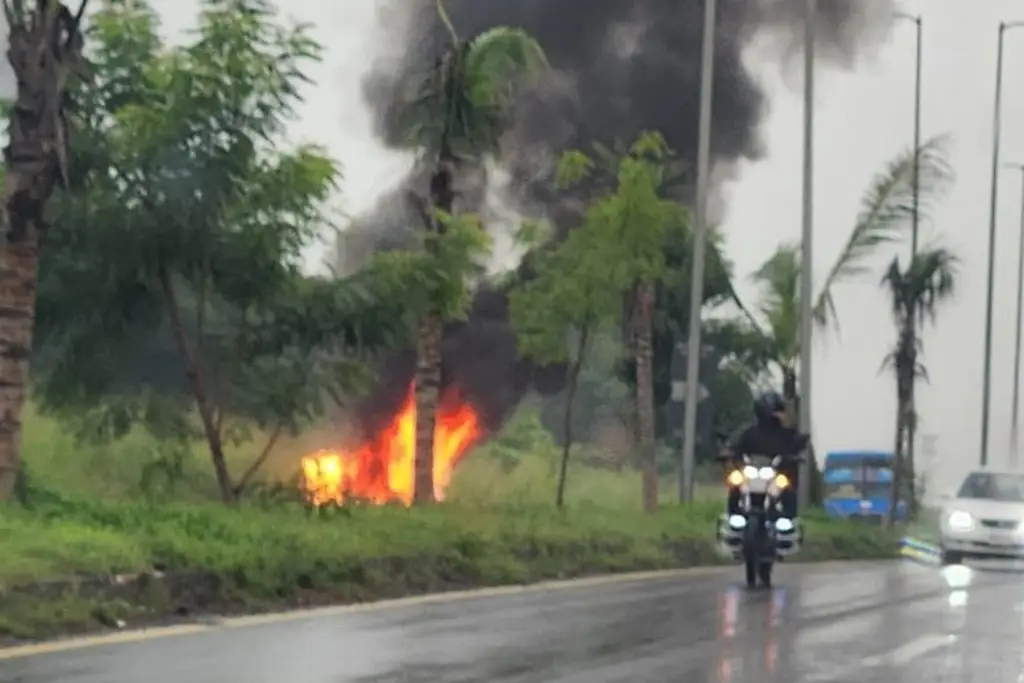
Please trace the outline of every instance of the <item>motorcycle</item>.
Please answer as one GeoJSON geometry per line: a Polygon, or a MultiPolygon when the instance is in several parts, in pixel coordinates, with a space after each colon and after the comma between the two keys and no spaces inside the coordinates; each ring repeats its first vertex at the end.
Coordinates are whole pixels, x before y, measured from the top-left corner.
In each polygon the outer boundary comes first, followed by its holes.
{"type": "Polygon", "coordinates": [[[767,588],[771,586],[774,565],[799,551],[802,541],[802,533],[797,520],[782,516],[781,493],[794,485],[787,475],[778,471],[783,456],[770,457],[744,455],[728,473],[726,478],[728,493],[739,492],[738,510],[727,510],[720,518],[716,536],[722,553],[744,562],[748,587],[755,588],[758,583],[767,588]]]}

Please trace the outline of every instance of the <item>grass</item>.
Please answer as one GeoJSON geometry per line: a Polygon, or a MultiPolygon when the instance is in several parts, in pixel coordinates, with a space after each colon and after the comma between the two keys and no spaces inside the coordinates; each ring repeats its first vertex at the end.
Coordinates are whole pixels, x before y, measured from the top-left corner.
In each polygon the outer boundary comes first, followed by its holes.
{"type": "MultiPolygon", "coordinates": [[[[569,474],[568,508],[560,513],[553,508],[556,448],[529,417],[516,422],[500,437],[471,455],[457,475],[446,503],[429,508],[365,507],[310,513],[299,504],[253,499],[233,510],[208,501],[213,488],[200,450],[182,462],[172,497],[166,488],[141,494],[138,483],[147,463],[160,460],[160,447],[137,436],[107,448],[77,446],[59,426],[33,416],[26,426],[26,458],[31,476],[29,506],[0,508],[0,535],[5,541],[0,560],[0,637],[33,638],[120,624],[138,624],[175,615],[260,610],[292,606],[366,600],[454,588],[526,582],[606,572],[690,566],[718,562],[713,545],[713,523],[721,509],[720,489],[706,489],[707,498],[688,508],[664,505],[654,517],[641,514],[638,504],[640,484],[638,474],[591,467],[580,452],[569,474]],[[142,571],[140,581],[115,582],[102,577],[142,571]],[[155,570],[164,573],[163,579],[149,578],[155,570]]],[[[810,515],[803,560],[892,557],[894,540],[883,530],[837,523],[810,515]]],[[[274,475],[288,477],[305,445],[297,441],[279,454],[274,475]]],[[[664,491],[667,500],[673,485],[666,480],[664,491]]]]}

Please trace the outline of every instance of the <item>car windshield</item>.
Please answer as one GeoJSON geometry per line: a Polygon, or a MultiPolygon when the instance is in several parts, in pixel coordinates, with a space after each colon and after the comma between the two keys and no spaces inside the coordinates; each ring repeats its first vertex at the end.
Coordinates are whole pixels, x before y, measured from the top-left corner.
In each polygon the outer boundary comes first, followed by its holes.
{"type": "Polygon", "coordinates": [[[838,484],[834,483],[825,485],[825,497],[831,499],[853,499],[886,497],[890,495],[891,489],[891,485],[884,483],[877,483],[847,482],[838,484]]]}
{"type": "Polygon", "coordinates": [[[1024,475],[1012,474],[998,474],[982,472],[976,472],[969,475],[961,487],[957,497],[963,498],[992,500],[1006,502],[1024,502],[1024,475]]]}

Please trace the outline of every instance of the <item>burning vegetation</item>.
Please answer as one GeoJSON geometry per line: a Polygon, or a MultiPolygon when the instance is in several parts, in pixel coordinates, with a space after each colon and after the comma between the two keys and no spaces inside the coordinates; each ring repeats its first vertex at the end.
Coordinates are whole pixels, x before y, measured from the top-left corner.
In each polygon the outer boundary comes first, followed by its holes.
{"type": "MultiPolygon", "coordinates": [[[[383,428],[353,448],[320,450],[304,457],[301,464],[303,493],[311,504],[318,507],[332,504],[341,505],[351,500],[380,505],[398,501],[408,506],[413,502],[415,474],[415,451],[416,411],[413,391],[411,387],[400,408],[383,428]]],[[[477,410],[453,390],[446,393],[438,410],[434,442],[433,477],[436,500],[442,500],[456,466],[469,449],[481,439],[485,430],[477,410]]]]}

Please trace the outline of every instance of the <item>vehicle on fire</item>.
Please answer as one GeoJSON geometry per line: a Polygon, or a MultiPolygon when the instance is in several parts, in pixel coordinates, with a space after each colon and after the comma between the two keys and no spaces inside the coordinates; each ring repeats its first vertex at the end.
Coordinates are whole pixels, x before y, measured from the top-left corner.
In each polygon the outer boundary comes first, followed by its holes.
{"type": "MultiPolygon", "coordinates": [[[[726,479],[730,502],[719,519],[716,534],[719,550],[724,555],[744,562],[747,587],[756,588],[759,582],[765,588],[771,587],[774,564],[800,551],[803,535],[798,519],[782,516],[781,494],[792,487],[793,483],[787,475],[779,471],[783,456],[770,457],[745,455],[740,458],[733,458],[726,479]]],[[[793,458],[803,461],[800,455],[793,458]]]]}
{"type": "Polygon", "coordinates": [[[965,558],[1012,559],[1024,559],[1024,473],[983,468],[973,471],[967,475],[955,495],[946,496],[941,513],[940,549],[942,564],[960,564],[965,558]]]}

